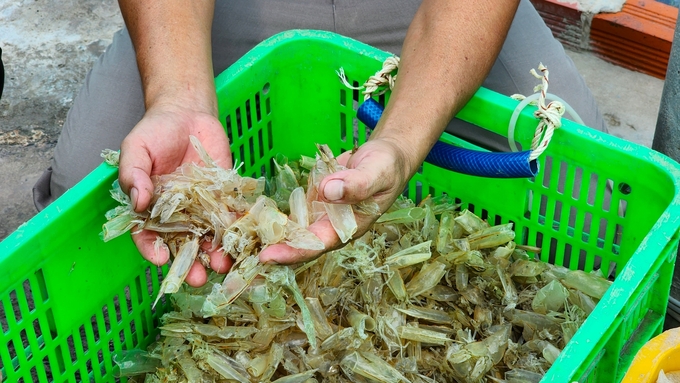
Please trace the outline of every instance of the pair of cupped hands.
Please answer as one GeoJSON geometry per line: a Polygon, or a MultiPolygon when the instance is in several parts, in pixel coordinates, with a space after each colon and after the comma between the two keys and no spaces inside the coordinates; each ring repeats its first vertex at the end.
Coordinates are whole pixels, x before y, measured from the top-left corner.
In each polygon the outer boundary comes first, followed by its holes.
{"type": "MultiPolygon", "coordinates": [[[[165,104],[148,109],[145,115],[124,140],[121,145],[119,180],[122,188],[130,197],[136,212],[143,212],[149,207],[154,189],[150,176],[170,173],[183,163],[201,161],[189,140],[190,135],[196,136],[219,166],[227,169],[232,167],[232,163],[229,142],[222,125],[212,113],[200,112],[182,105],[165,104]]],[[[383,212],[394,202],[407,183],[409,176],[405,170],[406,153],[397,143],[382,139],[372,139],[363,145],[353,154],[346,152],[337,158],[347,169],[325,177],[319,185],[319,200],[332,203],[355,204],[372,196],[383,212]]],[[[324,252],[295,249],[284,244],[275,244],[264,249],[259,256],[261,263],[294,264],[314,259],[324,252]]],[[[145,230],[131,237],[144,258],[157,265],[163,265],[170,259],[166,247],[157,255],[153,244],[157,233],[145,230]]],[[[341,242],[327,217],[314,223],[307,228],[322,240],[326,251],[339,247],[341,242]]],[[[228,272],[232,264],[232,259],[219,250],[208,252],[210,259],[210,268],[221,273],[228,272]]],[[[186,278],[188,285],[201,286],[207,282],[207,270],[197,260],[192,266],[186,278]]],[[[355,238],[366,232],[377,216],[372,217],[357,215],[358,228],[355,238]]],[[[208,250],[210,244],[206,242],[204,250],[208,250]]]]}

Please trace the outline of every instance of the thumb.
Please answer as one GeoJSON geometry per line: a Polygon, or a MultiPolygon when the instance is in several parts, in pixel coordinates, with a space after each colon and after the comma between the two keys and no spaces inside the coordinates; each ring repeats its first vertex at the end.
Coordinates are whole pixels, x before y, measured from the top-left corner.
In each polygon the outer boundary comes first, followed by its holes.
{"type": "Polygon", "coordinates": [[[336,203],[355,204],[365,200],[383,191],[387,190],[392,183],[392,177],[388,176],[384,170],[378,166],[360,166],[353,169],[347,169],[330,175],[324,178],[319,185],[319,189],[321,198],[328,202],[336,203]]]}
{"type": "Polygon", "coordinates": [[[119,169],[119,182],[122,190],[130,196],[133,207],[136,212],[141,212],[147,209],[150,203],[153,193],[154,187],[150,177],[152,166],[152,161],[146,148],[138,144],[131,144],[124,140],[121,146],[120,162],[119,169]]]}

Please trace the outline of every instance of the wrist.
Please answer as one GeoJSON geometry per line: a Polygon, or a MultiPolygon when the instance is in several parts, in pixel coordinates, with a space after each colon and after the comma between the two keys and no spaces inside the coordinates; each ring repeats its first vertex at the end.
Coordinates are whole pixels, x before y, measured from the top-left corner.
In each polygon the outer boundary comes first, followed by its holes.
{"type": "Polygon", "coordinates": [[[388,147],[392,154],[394,161],[394,167],[398,172],[397,174],[398,178],[397,182],[406,183],[415,173],[419,167],[422,161],[418,158],[417,153],[413,148],[403,145],[407,142],[405,140],[389,136],[390,135],[383,135],[377,137],[371,136],[370,140],[381,142],[383,147],[388,147]]]}
{"type": "Polygon", "coordinates": [[[205,85],[201,87],[192,84],[188,81],[155,88],[151,87],[145,90],[145,100],[146,110],[188,110],[196,112],[208,114],[217,117],[218,112],[216,95],[214,85],[212,82],[207,86],[205,85]]]}

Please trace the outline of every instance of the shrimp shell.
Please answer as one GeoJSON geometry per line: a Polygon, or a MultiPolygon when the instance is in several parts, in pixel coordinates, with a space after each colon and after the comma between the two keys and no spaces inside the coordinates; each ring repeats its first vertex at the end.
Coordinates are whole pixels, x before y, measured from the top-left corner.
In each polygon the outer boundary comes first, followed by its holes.
{"type": "Polygon", "coordinates": [[[369,353],[365,353],[353,352],[344,357],[340,363],[341,367],[350,378],[355,377],[362,377],[374,382],[385,383],[389,383],[410,382],[393,367],[381,359],[369,353]]]}
{"type": "Polygon", "coordinates": [[[443,346],[452,341],[452,340],[445,335],[439,332],[416,327],[408,325],[398,327],[398,331],[399,337],[403,340],[409,340],[417,342],[422,343],[437,345],[443,346]]]}
{"type": "Polygon", "coordinates": [[[292,191],[289,199],[290,213],[290,220],[294,222],[298,225],[303,228],[307,228],[309,225],[309,211],[306,200],[305,195],[304,189],[301,187],[297,187],[292,191]]]}
{"type": "Polygon", "coordinates": [[[415,297],[422,294],[435,287],[446,273],[446,264],[434,261],[429,263],[425,263],[419,273],[406,284],[406,289],[409,297],[415,297]]]}
{"type": "Polygon", "coordinates": [[[328,203],[324,202],[323,205],[330,222],[335,231],[338,235],[342,243],[347,243],[357,231],[358,227],[351,205],[328,203]]]}
{"type": "Polygon", "coordinates": [[[247,371],[240,372],[239,369],[233,367],[239,363],[232,359],[221,353],[213,352],[206,357],[206,361],[210,367],[220,374],[225,379],[237,381],[241,383],[251,383],[247,376],[247,371]]]}
{"type": "Polygon", "coordinates": [[[319,370],[315,369],[304,372],[283,377],[282,377],[272,382],[273,383],[308,383],[309,381],[315,374],[319,370]]]}
{"type": "Polygon", "coordinates": [[[181,246],[178,254],[172,264],[160,287],[157,297],[152,307],[154,307],[162,295],[177,292],[189,271],[190,268],[198,254],[199,248],[199,242],[198,238],[192,238],[194,239],[188,240],[181,246]]]}
{"type": "Polygon", "coordinates": [[[347,314],[347,320],[350,325],[356,330],[356,334],[362,339],[365,339],[369,336],[364,332],[369,331],[371,332],[375,330],[376,324],[375,320],[369,316],[357,310],[352,306],[347,314]]]}
{"type": "Polygon", "coordinates": [[[262,195],[264,180],[238,176],[236,169],[219,169],[196,140],[192,140],[205,167],[185,163],[172,174],[153,177],[154,194],[150,211],[134,213],[128,197],[115,186],[112,195],[121,205],[106,213],[108,238],[125,230],[157,230],[156,254],[167,250],[174,260],[161,291],[177,290],[170,301],[175,307],[161,318],[161,340],[148,351],[164,365],[146,381],[273,381],[281,383],[366,382],[503,381],[503,377],[514,379],[540,379],[611,284],[598,273],[585,273],[532,260],[526,252],[539,250],[516,243],[511,223],[492,226],[469,211],[457,212],[458,206],[450,196],[429,196],[418,205],[400,196],[371,229],[353,241],[355,217],[370,208],[372,203],[356,206],[329,204],[318,201],[318,184],[325,176],[343,170],[327,147],[322,147],[307,174],[304,166],[277,155],[278,178],[273,198],[262,195]],[[296,267],[260,264],[258,257],[263,248],[279,243],[306,250],[323,250],[323,242],[305,227],[318,219],[330,219],[347,245],[296,267]],[[231,271],[226,276],[210,272],[208,285],[196,289],[183,284],[183,274],[198,256],[200,244],[207,244],[235,258],[231,271]],[[291,210],[289,215],[281,209],[286,204],[291,210]]]}

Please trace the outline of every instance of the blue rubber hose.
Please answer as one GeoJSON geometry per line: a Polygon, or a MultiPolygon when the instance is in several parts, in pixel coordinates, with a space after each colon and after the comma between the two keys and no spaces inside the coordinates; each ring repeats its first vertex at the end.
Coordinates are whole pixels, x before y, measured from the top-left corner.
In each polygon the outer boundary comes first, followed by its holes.
{"type": "MultiPolygon", "coordinates": [[[[538,170],[538,163],[534,160],[529,161],[530,151],[496,153],[498,152],[485,152],[466,149],[458,147],[438,141],[427,155],[425,161],[442,168],[465,174],[491,178],[521,178],[534,177],[538,170]]],[[[383,107],[373,99],[369,98],[361,104],[357,111],[357,118],[371,129],[375,128],[383,112],[383,107]]]]}

